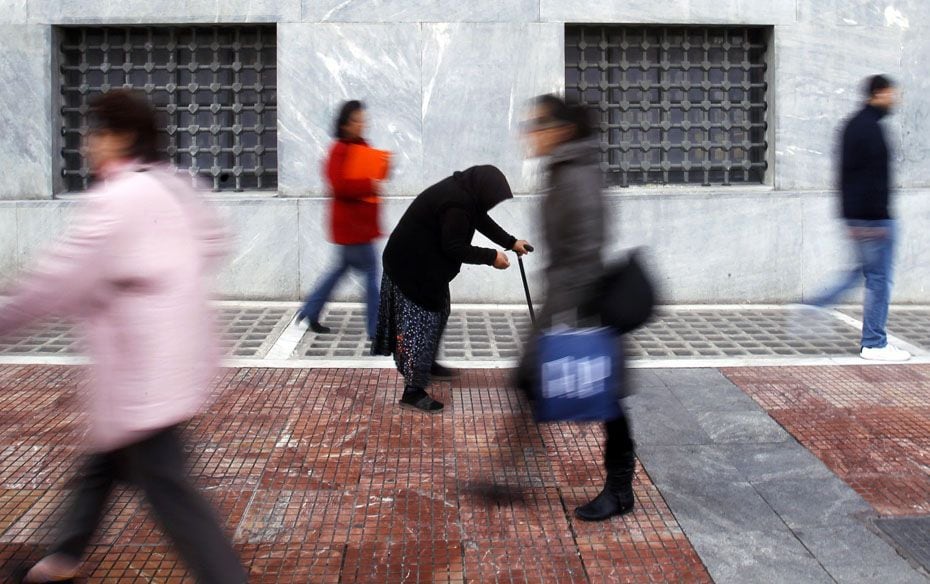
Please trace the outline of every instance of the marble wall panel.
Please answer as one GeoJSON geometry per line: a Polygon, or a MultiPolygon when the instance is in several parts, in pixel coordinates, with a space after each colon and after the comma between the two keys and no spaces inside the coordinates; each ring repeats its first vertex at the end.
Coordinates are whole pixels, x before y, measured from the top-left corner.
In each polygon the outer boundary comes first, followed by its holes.
{"type": "Polygon", "coordinates": [[[0,24],[7,24],[14,23],[19,24],[27,22],[28,18],[28,0],[0,0],[0,24]]]}
{"type": "Polygon", "coordinates": [[[50,31],[47,27],[24,25],[0,25],[0,83],[0,127],[4,128],[0,143],[0,199],[38,199],[51,197],[52,160],[51,90],[50,31]]]}
{"type": "MultiPolygon", "coordinates": [[[[772,68],[774,93],[775,157],[775,187],[786,190],[820,190],[834,187],[836,183],[836,148],[839,130],[845,120],[862,106],[864,99],[861,88],[863,79],[877,72],[885,72],[900,77],[902,30],[894,28],[874,28],[858,27],[828,28],[809,25],[775,28],[775,53],[772,68]]],[[[900,116],[888,119],[889,137],[894,145],[900,144],[900,116]]]]}
{"type": "Polygon", "coordinates": [[[798,232],[801,219],[798,196],[770,192],[750,195],[737,193],[729,194],[664,196],[660,197],[636,196],[620,200],[620,232],[629,226],[634,230],[628,237],[629,243],[644,245],[660,286],[663,302],[680,303],[701,302],[761,302],[789,300],[800,296],[801,242],[798,232]]]}
{"type": "Polygon", "coordinates": [[[414,24],[384,25],[350,24],[289,24],[279,26],[279,191],[290,196],[325,193],[320,168],[331,144],[333,119],[342,100],[361,99],[367,104],[369,124],[368,137],[373,146],[394,151],[394,170],[386,186],[387,194],[420,192],[423,153],[421,137],[421,28],[414,24]]]}
{"type": "Polygon", "coordinates": [[[0,290],[13,276],[17,271],[19,266],[16,251],[17,247],[16,243],[18,234],[17,225],[17,213],[15,205],[11,204],[0,204],[0,290]]]}
{"type": "Polygon", "coordinates": [[[540,0],[540,17],[542,21],[598,23],[679,24],[789,24],[796,21],[796,0],[770,0],[762,2],[755,0],[678,0],[674,2],[658,2],[647,0],[636,0],[624,2],[606,2],[598,0],[583,0],[572,2],[561,0],[540,0]]]}
{"type": "Polygon", "coordinates": [[[297,297],[299,280],[298,267],[298,206],[296,200],[276,199],[233,200],[218,205],[235,237],[234,248],[218,278],[218,290],[223,297],[242,299],[293,299],[297,297]]]}
{"type": "Polygon", "coordinates": [[[799,0],[797,11],[799,22],[823,26],[860,26],[877,27],[886,26],[906,29],[924,27],[930,18],[930,5],[922,0],[897,0],[893,2],[881,0],[799,0]]]}
{"type": "Polygon", "coordinates": [[[293,22],[300,19],[300,0],[161,0],[154,2],[147,0],[100,1],[96,0],[29,0],[29,18],[31,22],[57,24],[85,24],[106,23],[123,24],[146,23],[232,23],[255,22],[293,22]]]}
{"type": "MultiPolygon", "coordinates": [[[[902,55],[901,76],[899,80],[902,98],[898,110],[892,119],[900,124],[901,141],[898,147],[900,166],[896,171],[896,180],[905,187],[930,187],[930,116],[930,78],[927,74],[927,64],[930,60],[930,36],[926,27],[930,24],[930,13],[923,19],[924,27],[913,27],[905,33],[902,55]]],[[[925,5],[930,9],[930,2],[925,5]]]]}
{"type": "Polygon", "coordinates": [[[528,22],[537,21],[539,14],[539,0],[473,0],[466,2],[454,0],[303,0],[303,9],[302,16],[305,21],[340,22],[528,22]]]}
{"type": "Polygon", "coordinates": [[[27,266],[39,254],[61,236],[68,226],[71,214],[74,207],[73,203],[60,201],[36,202],[23,201],[16,204],[17,229],[16,248],[16,256],[19,267],[27,266]]]}
{"type": "Polygon", "coordinates": [[[425,43],[423,54],[423,115],[424,177],[428,185],[458,170],[477,164],[496,164],[507,175],[515,192],[528,192],[532,188],[535,165],[524,160],[524,149],[518,130],[527,100],[537,95],[559,90],[563,85],[564,69],[564,30],[561,24],[439,24],[424,25],[425,43]]]}

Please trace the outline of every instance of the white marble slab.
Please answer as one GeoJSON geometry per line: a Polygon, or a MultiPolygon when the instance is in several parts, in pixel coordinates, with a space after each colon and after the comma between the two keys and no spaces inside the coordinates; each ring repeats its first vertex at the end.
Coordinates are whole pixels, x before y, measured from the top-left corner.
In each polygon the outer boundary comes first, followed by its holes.
{"type": "Polygon", "coordinates": [[[657,2],[653,0],[635,0],[623,2],[608,2],[601,0],[577,0],[571,3],[560,0],[540,0],[540,17],[542,21],[598,23],[673,24],[751,24],[755,25],[788,24],[796,22],[796,0],[677,0],[673,2],[657,2]]]}
{"type": "Polygon", "coordinates": [[[533,185],[535,164],[524,161],[524,147],[518,129],[528,100],[537,95],[560,90],[564,83],[564,28],[557,24],[438,24],[424,25],[425,43],[423,57],[423,115],[424,179],[430,184],[458,170],[477,164],[495,164],[506,174],[515,192],[528,192],[533,185]]]}
{"type": "Polygon", "coordinates": [[[368,107],[369,130],[368,137],[373,146],[389,150],[395,154],[392,175],[386,186],[387,194],[417,193],[421,187],[422,146],[421,139],[421,57],[422,47],[420,26],[412,24],[386,25],[349,24],[288,24],[279,26],[279,88],[278,92],[279,120],[278,124],[280,173],[279,190],[286,195],[322,194],[326,189],[320,170],[332,142],[333,120],[342,102],[348,99],[362,99],[368,107]]]}
{"type": "Polygon", "coordinates": [[[0,142],[0,199],[32,199],[49,198],[52,193],[52,152],[51,97],[50,30],[45,27],[26,25],[0,25],[0,94],[0,127],[4,128],[0,142]]]}
{"type": "MultiPolygon", "coordinates": [[[[773,93],[770,97],[774,112],[775,144],[775,186],[785,190],[808,189],[817,190],[835,188],[837,178],[836,161],[837,134],[845,119],[862,107],[865,97],[862,92],[862,81],[868,76],[882,71],[896,77],[900,71],[902,33],[898,29],[869,29],[861,27],[829,28],[805,25],[792,27],[775,27],[775,59],[771,64],[773,76],[773,93]]],[[[892,117],[889,122],[892,127],[897,123],[892,117]]],[[[892,144],[897,141],[892,134],[892,144]]]]}
{"type": "Polygon", "coordinates": [[[105,23],[124,24],[147,23],[163,24],[168,23],[236,23],[259,22],[293,22],[300,19],[300,0],[160,0],[156,2],[145,0],[100,1],[96,0],[29,0],[29,18],[31,22],[55,24],[84,24],[105,23]]]}
{"type": "Polygon", "coordinates": [[[295,299],[298,292],[297,201],[281,199],[252,200],[232,201],[219,206],[235,236],[234,250],[217,280],[222,297],[241,299],[295,299]]]}
{"type": "Polygon", "coordinates": [[[0,0],[0,24],[9,24],[13,23],[18,24],[26,23],[28,18],[28,0],[0,0]]]}
{"type": "Polygon", "coordinates": [[[528,22],[537,21],[539,14],[539,0],[470,0],[466,2],[459,0],[303,0],[303,20],[308,21],[339,22],[528,22]]]}

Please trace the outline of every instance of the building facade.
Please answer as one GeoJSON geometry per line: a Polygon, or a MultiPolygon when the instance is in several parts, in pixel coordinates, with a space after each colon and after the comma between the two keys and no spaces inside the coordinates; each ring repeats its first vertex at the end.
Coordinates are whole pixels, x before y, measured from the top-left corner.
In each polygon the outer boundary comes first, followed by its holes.
{"type": "MultiPolygon", "coordinates": [[[[168,154],[183,168],[205,179],[237,235],[237,249],[220,278],[220,293],[227,298],[296,300],[309,290],[331,257],[326,237],[326,194],[320,171],[337,105],[346,98],[363,99],[369,107],[370,142],[395,153],[396,166],[386,190],[385,227],[389,229],[419,191],[453,171],[475,164],[497,164],[508,176],[518,196],[492,213],[509,231],[531,241],[537,238],[537,164],[526,160],[518,131],[527,99],[545,92],[564,92],[584,99],[599,116],[615,248],[643,244],[662,283],[664,300],[677,303],[786,302],[814,294],[848,259],[836,213],[835,146],[839,125],[862,104],[861,80],[874,73],[887,73],[900,84],[904,102],[887,123],[895,154],[896,214],[902,226],[894,301],[922,303],[930,300],[930,229],[930,81],[923,63],[930,62],[930,4],[925,0],[572,0],[162,0],[0,0],[0,280],[11,276],[61,230],[88,177],[79,152],[89,96],[126,83],[148,93],[168,119],[168,154]]],[[[521,302],[523,293],[518,274],[468,267],[452,288],[457,302],[521,302]]],[[[534,277],[545,260],[544,251],[527,261],[534,277]]],[[[343,300],[361,297],[354,283],[339,291],[343,300]]]]}

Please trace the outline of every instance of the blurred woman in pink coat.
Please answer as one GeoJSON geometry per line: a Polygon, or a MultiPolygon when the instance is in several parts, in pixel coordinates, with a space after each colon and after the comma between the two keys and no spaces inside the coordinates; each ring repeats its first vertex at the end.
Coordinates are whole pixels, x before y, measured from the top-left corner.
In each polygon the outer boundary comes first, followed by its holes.
{"type": "Polygon", "coordinates": [[[144,99],[127,91],[114,91],[96,98],[91,105],[91,129],[85,145],[88,161],[99,182],[77,207],[74,222],[55,248],[15,285],[7,302],[0,306],[0,336],[48,315],[74,315],[81,321],[94,364],[88,399],[90,452],[60,524],[60,536],[49,554],[24,575],[24,582],[57,582],[73,578],[105,508],[107,497],[118,480],[130,482],[143,492],[161,524],[200,583],[244,583],[247,577],[231,544],[209,506],[186,477],[181,433],[177,427],[201,410],[220,357],[209,300],[208,274],[225,252],[228,240],[222,227],[189,184],[159,160],[156,113],[144,99]]]}

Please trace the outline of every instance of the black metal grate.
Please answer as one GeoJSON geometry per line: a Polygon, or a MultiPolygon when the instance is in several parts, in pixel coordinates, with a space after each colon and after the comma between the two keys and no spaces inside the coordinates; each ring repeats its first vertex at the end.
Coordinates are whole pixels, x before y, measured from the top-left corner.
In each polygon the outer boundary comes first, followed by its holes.
{"type": "Polygon", "coordinates": [[[589,104],[600,116],[602,167],[611,186],[638,184],[703,184],[762,183],[767,169],[766,30],[759,28],[723,28],[569,25],[566,29],[566,97],[589,104]]]}
{"type": "Polygon", "coordinates": [[[166,118],[164,149],[174,163],[194,176],[206,178],[215,190],[260,190],[277,188],[276,30],[274,26],[216,26],[208,27],[99,27],[63,28],[60,32],[60,106],[62,173],[65,189],[74,191],[86,188],[92,177],[80,149],[87,127],[88,102],[94,95],[116,88],[134,88],[143,92],[166,118]]]}

